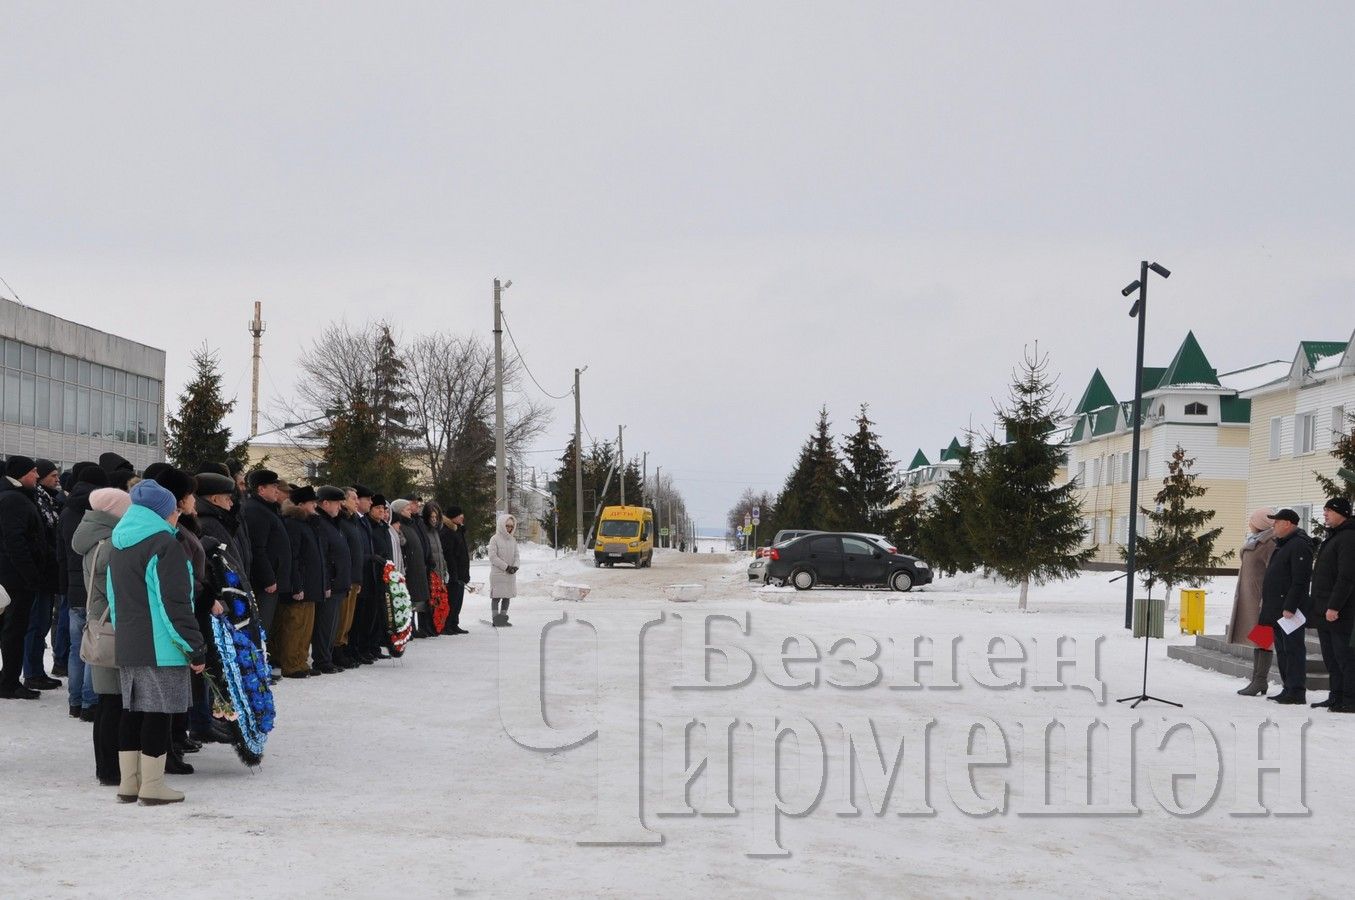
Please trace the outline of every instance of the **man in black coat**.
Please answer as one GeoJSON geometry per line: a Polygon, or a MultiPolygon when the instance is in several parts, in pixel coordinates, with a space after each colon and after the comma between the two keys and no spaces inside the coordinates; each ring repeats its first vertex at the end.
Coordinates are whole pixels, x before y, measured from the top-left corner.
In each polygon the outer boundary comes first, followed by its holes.
{"type": "Polygon", "coordinates": [[[35,460],[21,456],[10,456],[5,463],[5,477],[0,480],[0,581],[11,599],[0,620],[0,699],[37,699],[39,693],[20,684],[25,652],[25,642],[36,597],[41,591],[54,592],[58,584],[57,573],[58,561],[50,554],[46,531],[36,496],[38,476],[35,460]]]}
{"type": "MultiPolygon", "coordinates": [[[[387,609],[387,588],[384,577],[386,562],[396,562],[396,556],[388,502],[382,494],[375,494],[372,498],[369,514],[364,517],[373,544],[373,600],[375,607],[373,614],[371,639],[378,651],[392,650],[390,626],[387,609]]],[[[389,658],[390,654],[378,652],[380,658],[389,658]]]]}
{"type": "Polygon", "coordinates": [[[362,589],[363,577],[367,554],[362,530],[358,524],[358,510],[356,492],[350,488],[345,490],[340,512],[335,521],[347,544],[350,570],[348,590],[341,602],[334,652],[335,663],[344,668],[355,668],[373,661],[350,644],[358,599],[362,589]]]}
{"type": "Polygon", "coordinates": [[[359,484],[349,488],[347,492],[352,499],[357,514],[352,518],[359,535],[361,577],[353,624],[349,639],[349,647],[362,661],[369,662],[388,657],[381,650],[385,642],[384,613],[384,584],[382,578],[385,558],[378,556],[373,531],[377,526],[372,517],[374,494],[371,489],[359,484]]]}
{"type": "Polygon", "coordinates": [[[1283,508],[1268,516],[1273,523],[1275,538],[1274,548],[1262,580],[1259,624],[1272,626],[1274,634],[1274,649],[1283,686],[1281,693],[1269,698],[1283,704],[1303,705],[1306,701],[1306,661],[1305,628],[1301,624],[1286,634],[1283,624],[1292,624],[1297,615],[1305,615],[1312,568],[1312,540],[1299,526],[1299,517],[1293,509],[1283,508]]]}
{"type": "Polygon", "coordinates": [[[444,515],[444,527],[438,531],[450,577],[449,592],[450,614],[444,633],[465,634],[469,632],[459,626],[459,616],[463,606],[466,586],[470,579],[469,562],[469,550],[465,535],[465,513],[459,506],[453,505],[448,507],[444,515]]]}
{"type": "Polygon", "coordinates": [[[1355,650],[1350,646],[1355,623],[1355,524],[1351,517],[1352,509],[1350,499],[1337,497],[1329,500],[1324,506],[1324,519],[1328,532],[1314,559],[1311,593],[1307,619],[1317,629],[1323,658],[1330,680],[1330,692],[1327,700],[1311,706],[1326,707],[1332,712],[1355,712],[1355,650]]]}
{"type": "Polygon", "coordinates": [[[40,594],[31,618],[26,643],[24,673],[26,686],[37,689],[60,688],[59,677],[66,677],[70,646],[68,621],[66,553],[61,540],[60,515],[67,497],[60,483],[60,471],[54,462],[40,458],[35,460],[39,478],[36,493],[50,551],[57,560],[57,585],[54,592],[46,595],[40,594]],[[45,671],[45,654],[49,632],[52,639],[53,663],[52,678],[45,671]]]}
{"type": "Polygon", "coordinates": [[[319,541],[324,545],[327,560],[328,592],[325,599],[317,606],[312,638],[312,653],[314,669],[324,674],[334,674],[344,671],[344,667],[334,664],[333,652],[341,608],[351,585],[352,568],[348,543],[338,524],[345,493],[337,487],[326,485],[315,490],[319,503],[319,514],[311,520],[319,541]]]}
{"type": "Polygon", "coordinates": [[[252,550],[249,576],[260,612],[264,631],[271,636],[279,598],[287,596],[290,590],[292,549],[281,515],[282,488],[277,473],[267,470],[256,470],[247,477],[248,494],[243,502],[242,517],[247,524],[252,550]]]}
{"type": "Polygon", "coordinates": [[[302,678],[318,670],[312,670],[308,663],[308,650],[311,642],[317,605],[326,599],[329,578],[327,557],[317,535],[318,522],[313,523],[317,502],[315,489],[306,485],[290,492],[290,503],[283,507],[283,520],[292,551],[291,576],[288,594],[282,597],[275,619],[277,660],[285,678],[302,678]]]}

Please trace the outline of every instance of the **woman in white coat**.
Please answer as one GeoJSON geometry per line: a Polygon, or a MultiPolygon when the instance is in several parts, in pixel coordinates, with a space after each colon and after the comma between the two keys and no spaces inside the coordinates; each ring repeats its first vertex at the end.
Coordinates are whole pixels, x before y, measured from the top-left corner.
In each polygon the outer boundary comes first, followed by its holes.
{"type": "Polygon", "coordinates": [[[519,565],[519,550],[515,535],[516,520],[511,514],[501,513],[497,516],[496,532],[491,538],[488,545],[488,556],[491,568],[489,590],[492,606],[492,626],[497,627],[511,627],[508,617],[509,600],[516,594],[516,575],[519,565]]]}

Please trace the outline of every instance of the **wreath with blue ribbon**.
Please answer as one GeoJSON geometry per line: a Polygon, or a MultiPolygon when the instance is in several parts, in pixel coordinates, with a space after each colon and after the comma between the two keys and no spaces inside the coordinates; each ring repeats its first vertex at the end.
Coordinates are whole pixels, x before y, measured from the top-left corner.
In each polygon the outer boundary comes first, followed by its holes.
{"type": "Polygon", "coordinates": [[[265,656],[244,631],[235,629],[226,613],[211,616],[213,640],[220,667],[219,676],[223,684],[218,685],[214,676],[210,681],[214,694],[213,715],[230,729],[237,754],[247,766],[256,766],[261,761],[268,734],[274,729],[276,712],[274,698],[269,685],[270,670],[265,656]]]}

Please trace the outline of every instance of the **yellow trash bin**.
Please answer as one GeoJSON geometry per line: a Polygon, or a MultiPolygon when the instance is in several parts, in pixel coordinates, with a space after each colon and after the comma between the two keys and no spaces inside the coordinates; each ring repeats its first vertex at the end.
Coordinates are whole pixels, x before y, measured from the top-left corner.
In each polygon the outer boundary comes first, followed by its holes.
{"type": "Polygon", "coordinates": [[[1179,621],[1180,633],[1202,635],[1205,627],[1205,602],[1206,592],[1202,590],[1194,590],[1182,589],[1181,594],[1179,621]]]}

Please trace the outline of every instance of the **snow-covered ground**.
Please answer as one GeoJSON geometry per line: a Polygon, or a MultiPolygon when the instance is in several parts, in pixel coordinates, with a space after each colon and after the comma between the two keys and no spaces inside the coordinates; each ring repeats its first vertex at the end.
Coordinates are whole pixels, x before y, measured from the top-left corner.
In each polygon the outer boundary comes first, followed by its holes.
{"type": "MultiPolygon", "coordinates": [[[[264,765],[253,774],[214,746],[190,757],[198,774],[169,780],[189,795],[178,807],[139,808],[96,786],[86,726],[66,718],[64,691],[0,705],[0,896],[1350,896],[1336,838],[1355,827],[1354,718],[1235,695],[1237,680],[1165,659],[1179,635],[1149,644],[1149,691],[1186,707],[1148,703],[1131,710],[1115,698],[1139,693],[1144,644],[1126,635],[1122,587],[1106,573],[1032,590],[1030,613],[1016,611],[1016,588],[965,576],[907,594],[823,589],[804,594],[749,585],[744,574],[748,556],[659,552],[652,570],[599,569],[548,550],[526,549],[512,629],[490,630],[484,595],[469,598],[463,621],[472,633],[415,642],[404,659],[330,677],[283,683],[264,765]],[[1055,716],[1071,728],[1100,717],[1112,728],[1094,742],[1090,776],[1066,775],[1077,755],[1055,740],[1048,760],[1027,738],[1055,716]],[[1251,817],[1258,791],[1238,774],[1258,721],[1270,716],[1261,752],[1287,764],[1297,787],[1263,776],[1262,813],[1251,817]],[[921,634],[954,649],[954,687],[943,667],[920,665],[915,688],[902,650],[921,634]],[[1047,656],[1051,641],[1065,634],[1079,639],[1085,658],[1055,678],[1047,656]],[[903,736],[931,719],[926,755],[905,737],[898,775],[892,787],[880,777],[903,736]],[[684,800],[681,737],[687,720],[692,764],[710,753],[684,800]],[[557,580],[592,587],[587,601],[550,601],[557,580]],[[966,767],[964,737],[1006,764],[966,767]],[[704,586],[697,603],[663,600],[665,585],[704,586]],[[856,734],[854,792],[846,789],[844,732],[856,734]],[[1092,807],[1054,809],[1066,796],[1090,790],[1092,807]],[[1176,731],[1159,752],[1164,727],[1180,718],[1197,729],[1176,731]],[[775,744],[778,720],[796,733],[775,744]],[[988,664],[990,644],[996,655],[1027,659],[988,664]],[[883,763],[871,760],[873,726],[883,763]]],[[[1232,579],[1209,584],[1208,632],[1218,633],[1227,621],[1232,579]]]]}

